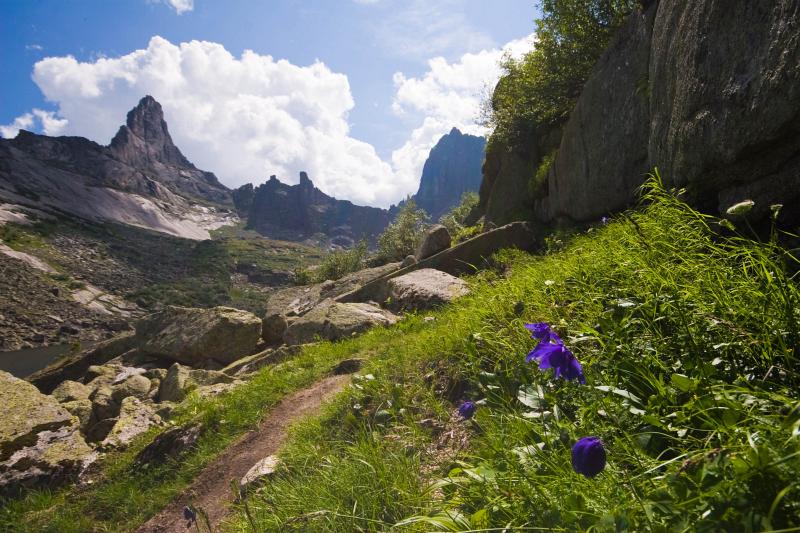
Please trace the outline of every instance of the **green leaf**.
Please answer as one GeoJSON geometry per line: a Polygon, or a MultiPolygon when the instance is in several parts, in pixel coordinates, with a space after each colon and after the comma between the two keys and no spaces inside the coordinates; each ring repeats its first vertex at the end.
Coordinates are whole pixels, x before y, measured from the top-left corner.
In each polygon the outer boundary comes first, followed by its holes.
{"type": "Polygon", "coordinates": [[[698,380],[691,379],[687,376],[680,374],[675,373],[671,375],[671,382],[673,386],[684,392],[689,392],[693,391],[697,388],[698,380]]]}

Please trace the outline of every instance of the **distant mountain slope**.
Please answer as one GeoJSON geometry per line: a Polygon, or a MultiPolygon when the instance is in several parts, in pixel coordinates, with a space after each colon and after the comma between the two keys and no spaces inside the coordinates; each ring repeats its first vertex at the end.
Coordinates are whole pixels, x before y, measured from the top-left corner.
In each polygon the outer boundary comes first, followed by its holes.
{"type": "Polygon", "coordinates": [[[481,166],[483,161],[486,143],[485,138],[461,133],[457,128],[453,128],[448,134],[443,136],[432,150],[424,166],[419,188],[415,196],[416,203],[428,213],[434,221],[458,204],[463,193],[469,191],[478,192],[482,178],[481,166]]]}
{"type": "Polygon", "coordinates": [[[330,197],[315,187],[305,172],[300,172],[300,184],[290,185],[282,183],[274,175],[265,183],[256,187],[248,184],[234,191],[233,195],[239,213],[247,217],[247,227],[272,238],[301,241],[324,235],[333,245],[350,246],[364,237],[373,243],[391,220],[390,211],[378,208],[355,205],[351,202],[330,197]]]}
{"type": "Polygon", "coordinates": [[[233,206],[230,191],[211,173],[199,170],[185,158],[170,137],[161,107],[152,97],[146,95],[128,115],[127,121],[107,147],[80,137],[51,137],[21,131],[15,139],[0,140],[0,201],[62,214],[72,215],[91,220],[111,220],[187,238],[208,238],[208,230],[236,219],[228,208],[233,206]]]}

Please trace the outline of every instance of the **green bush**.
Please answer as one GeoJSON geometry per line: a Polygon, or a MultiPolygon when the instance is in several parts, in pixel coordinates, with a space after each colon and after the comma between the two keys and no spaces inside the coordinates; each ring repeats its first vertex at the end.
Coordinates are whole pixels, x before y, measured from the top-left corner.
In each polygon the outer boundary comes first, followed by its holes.
{"type": "Polygon", "coordinates": [[[378,254],[384,261],[399,261],[410,255],[414,254],[419,246],[427,223],[428,216],[424,210],[417,207],[416,202],[412,199],[408,199],[400,209],[394,220],[379,237],[378,244],[378,254]]]}
{"type": "Polygon", "coordinates": [[[478,205],[479,197],[477,193],[470,191],[463,193],[459,204],[447,213],[440,217],[439,222],[447,228],[451,236],[453,243],[461,242],[474,236],[480,232],[480,226],[466,226],[465,221],[470,212],[478,205]]]}
{"type": "Polygon", "coordinates": [[[357,246],[351,249],[337,250],[330,253],[323,259],[320,265],[315,268],[300,268],[295,271],[296,283],[300,285],[311,283],[319,283],[326,280],[335,280],[339,279],[347,274],[358,271],[365,267],[365,263],[367,256],[368,246],[366,240],[361,240],[357,246]]]}
{"type": "Polygon", "coordinates": [[[532,198],[536,199],[546,196],[545,192],[548,175],[555,161],[557,154],[557,150],[554,151],[543,157],[534,175],[529,183],[529,192],[532,198]]]}

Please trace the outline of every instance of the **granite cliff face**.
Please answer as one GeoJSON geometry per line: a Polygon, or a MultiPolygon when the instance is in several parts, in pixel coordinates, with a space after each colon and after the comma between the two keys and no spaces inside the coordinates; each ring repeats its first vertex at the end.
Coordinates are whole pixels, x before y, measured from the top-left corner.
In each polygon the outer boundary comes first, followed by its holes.
{"type": "Polygon", "coordinates": [[[434,221],[439,219],[442,215],[458,204],[464,192],[479,190],[482,177],[481,168],[486,144],[485,138],[461,133],[457,128],[453,128],[448,134],[443,136],[432,150],[424,166],[418,191],[414,197],[418,206],[424,209],[434,221]]]}
{"type": "Polygon", "coordinates": [[[290,185],[282,183],[274,175],[265,183],[256,187],[247,184],[233,192],[238,211],[247,217],[247,226],[266,236],[279,239],[301,241],[322,236],[334,245],[348,247],[363,239],[374,242],[391,220],[390,212],[383,209],[355,205],[348,201],[338,200],[327,195],[315,187],[305,172],[300,172],[300,184],[290,185]]]}
{"type": "Polygon", "coordinates": [[[148,95],[128,115],[127,124],[121,127],[109,146],[103,146],[81,137],[51,137],[21,131],[15,139],[0,140],[0,202],[27,208],[76,216],[90,220],[110,220],[184,237],[199,239],[208,237],[208,229],[230,222],[234,217],[230,211],[232,200],[229,190],[211,173],[199,170],[187,160],[173,143],[164,120],[161,106],[148,95]]]}
{"type": "Polygon", "coordinates": [[[653,167],[658,167],[668,186],[686,187],[689,200],[705,210],[717,213],[746,198],[756,201],[755,215],[768,213],[770,204],[783,203],[785,216],[800,219],[800,6],[795,0],[760,2],[705,0],[693,2],[651,2],[646,10],[634,13],[595,67],[563,131],[541,132],[515,152],[487,154],[480,200],[489,221],[503,223],[518,210],[546,223],[560,221],[587,221],[629,206],[636,199],[636,191],[653,167]],[[522,198],[513,191],[524,190],[544,157],[554,149],[558,148],[544,184],[537,191],[527,191],[522,198]]]}

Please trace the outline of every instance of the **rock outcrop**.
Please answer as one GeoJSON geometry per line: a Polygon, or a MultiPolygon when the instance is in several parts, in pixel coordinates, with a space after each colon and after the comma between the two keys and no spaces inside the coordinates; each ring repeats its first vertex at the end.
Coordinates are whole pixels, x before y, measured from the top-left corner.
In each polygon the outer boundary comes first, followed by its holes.
{"type": "Polygon", "coordinates": [[[418,311],[433,309],[450,302],[459,297],[468,294],[469,290],[467,284],[461,279],[441,271],[427,268],[408,273],[388,280],[380,301],[385,301],[387,308],[397,311],[410,310],[418,311]]]}
{"type": "Polygon", "coordinates": [[[692,2],[650,2],[646,11],[635,11],[597,63],[563,131],[541,133],[510,151],[502,150],[487,155],[481,192],[481,205],[489,222],[499,223],[511,216],[532,216],[542,222],[588,221],[631,205],[648,172],[657,166],[667,186],[687,187],[687,198],[703,210],[720,212],[746,198],[756,201],[751,217],[765,216],[774,202],[784,204],[784,215],[793,219],[800,218],[800,26],[800,4],[793,0],[766,2],[728,2],[707,0],[692,2]],[[523,187],[553,148],[558,148],[544,184],[525,200],[523,187]]]}
{"type": "Polygon", "coordinates": [[[420,246],[415,255],[415,262],[427,258],[447,249],[451,246],[451,237],[446,227],[442,225],[433,225],[425,231],[420,246]]]}
{"type": "Polygon", "coordinates": [[[136,326],[137,347],[143,354],[184,363],[191,366],[201,366],[206,362],[211,360],[226,364],[234,361],[253,352],[261,336],[261,319],[248,312],[226,307],[218,307],[207,309],[168,307],[163,311],[142,319],[136,326]]]}
{"type": "Polygon", "coordinates": [[[284,336],[284,341],[290,345],[306,344],[320,339],[327,340],[336,340],[349,337],[379,325],[391,325],[397,321],[397,317],[375,305],[367,303],[339,303],[332,300],[326,300],[318,305],[308,312],[291,323],[284,336]]]}
{"type": "Polygon", "coordinates": [[[300,242],[322,234],[334,245],[346,247],[352,246],[362,239],[374,242],[391,220],[390,212],[383,209],[355,205],[351,202],[330,197],[315,187],[305,172],[300,172],[300,182],[296,185],[286,185],[273,176],[265,183],[256,187],[251,195],[247,186],[235,193],[238,205],[243,209],[249,205],[249,210],[239,212],[247,216],[247,227],[269,237],[300,242]]]}
{"type": "Polygon", "coordinates": [[[79,434],[77,419],[51,396],[43,395],[31,384],[0,371],[0,403],[4,411],[0,426],[0,495],[16,494],[20,489],[46,485],[53,488],[60,483],[75,478],[93,458],[92,451],[79,434]]]}
{"type": "Polygon", "coordinates": [[[430,153],[424,165],[419,188],[414,198],[418,206],[426,211],[434,221],[458,204],[464,192],[479,191],[482,177],[481,168],[486,144],[485,138],[462,133],[454,127],[449,133],[441,137],[430,153]]]}

